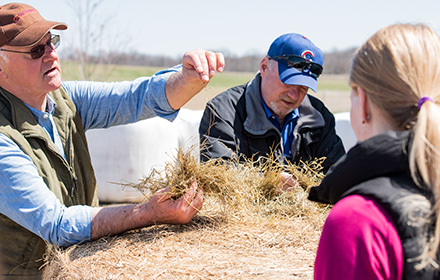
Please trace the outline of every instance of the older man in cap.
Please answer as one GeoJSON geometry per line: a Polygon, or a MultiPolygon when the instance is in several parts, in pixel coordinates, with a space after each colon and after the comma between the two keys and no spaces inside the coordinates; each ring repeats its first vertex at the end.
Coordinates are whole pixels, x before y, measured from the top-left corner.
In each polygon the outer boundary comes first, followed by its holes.
{"type": "MultiPolygon", "coordinates": [[[[220,94],[207,103],[199,129],[201,146],[201,161],[213,158],[229,159],[234,158],[255,160],[262,156],[266,157],[271,156],[285,162],[297,163],[301,160],[307,160],[326,157],[323,166],[324,173],[345,153],[341,139],[336,135],[334,117],[320,100],[307,94],[309,88],[317,92],[317,80],[323,70],[323,52],[307,38],[300,34],[290,33],[279,37],[271,44],[267,56],[262,59],[259,71],[253,80],[243,85],[232,88],[220,94]]],[[[282,189],[287,189],[297,185],[288,173],[283,173],[282,189]]]]}
{"type": "Polygon", "coordinates": [[[195,183],[181,199],[171,200],[164,189],[143,204],[102,208],[98,207],[95,179],[85,135],[85,129],[100,128],[133,122],[155,116],[174,119],[180,107],[201,90],[215,73],[224,67],[223,54],[200,50],[187,52],[184,56],[182,65],[157,73],[152,77],[141,77],[132,82],[113,83],[69,82],[62,81],[60,63],[56,48],[60,42],[60,37],[50,32],[67,29],[66,23],[46,21],[35,8],[25,4],[13,3],[0,6],[0,256],[0,279],[37,279],[42,277],[41,266],[52,245],[65,246],[153,224],[170,223],[188,223],[202,206],[202,191],[195,183]]]}

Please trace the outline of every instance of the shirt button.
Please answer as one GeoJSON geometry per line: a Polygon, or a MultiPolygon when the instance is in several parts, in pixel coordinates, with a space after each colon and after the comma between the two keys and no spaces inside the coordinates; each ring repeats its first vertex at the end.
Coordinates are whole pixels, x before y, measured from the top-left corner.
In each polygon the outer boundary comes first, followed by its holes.
{"type": "Polygon", "coordinates": [[[44,115],[43,113],[43,118],[46,119],[50,118],[49,117],[49,116],[46,112],[44,115]]]}

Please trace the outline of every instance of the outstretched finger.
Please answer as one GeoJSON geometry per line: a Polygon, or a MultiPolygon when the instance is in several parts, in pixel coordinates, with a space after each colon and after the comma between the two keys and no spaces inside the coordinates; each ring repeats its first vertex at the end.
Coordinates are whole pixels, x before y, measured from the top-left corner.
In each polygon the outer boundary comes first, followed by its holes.
{"type": "Polygon", "coordinates": [[[225,59],[223,53],[216,53],[217,65],[217,71],[219,72],[223,72],[225,65],[225,59]]]}
{"type": "Polygon", "coordinates": [[[206,59],[209,72],[209,78],[213,77],[215,74],[218,66],[217,63],[217,55],[214,53],[210,51],[206,51],[205,54],[206,59]]]}
{"type": "Polygon", "coordinates": [[[200,51],[202,52],[197,52],[198,58],[200,62],[202,68],[202,72],[198,71],[200,76],[200,79],[204,82],[209,82],[210,78],[210,70],[211,72],[210,65],[210,61],[209,59],[206,51],[200,51]]]}

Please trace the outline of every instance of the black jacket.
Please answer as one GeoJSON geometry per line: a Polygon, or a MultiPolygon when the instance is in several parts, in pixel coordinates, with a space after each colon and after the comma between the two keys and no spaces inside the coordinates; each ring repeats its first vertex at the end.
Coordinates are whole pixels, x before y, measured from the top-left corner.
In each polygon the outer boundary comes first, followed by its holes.
{"type": "MultiPolygon", "coordinates": [[[[267,156],[271,155],[283,161],[283,155],[280,132],[267,118],[261,102],[260,84],[261,78],[258,73],[255,78],[247,84],[232,88],[218,95],[207,104],[199,128],[201,148],[201,160],[204,161],[210,158],[221,158],[228,159],[237,156],[256,159],[260,156],[267,156]]],[[[345,153],[341,139],[336,135],[334,115],[316,98],[307,94],[299,108],[299,118],[294,131],[294,139],[291,146],[292,158],[287,159],[293,163],[298,163],[300,159],[304,161],[317,158],[326,157],[323,167],[325,171],[345,153]]]]}
{"type": "Polygon", "coordinates": [[[430,262],[428,258],[422,259],[423,251],[427,248],[428,240],[434,236],[434,222],[433,207],[434,203],[432,193],[427,189],[422,189],[415,184],[410,173],[408,156],[411,139],[410,131],[403,132],[390,132],[376,136],[358,144],[354,147],[332,167],[319,186],[311,189],[309,199],[319,202],[334,204],[344,197],[355,194],[371,197],[380,203],[391,216],[402,243],[404,259],[403,274],[403,279],[440,279],[439,271],[429,265],[421,270],[416,267],[430,262]]]}

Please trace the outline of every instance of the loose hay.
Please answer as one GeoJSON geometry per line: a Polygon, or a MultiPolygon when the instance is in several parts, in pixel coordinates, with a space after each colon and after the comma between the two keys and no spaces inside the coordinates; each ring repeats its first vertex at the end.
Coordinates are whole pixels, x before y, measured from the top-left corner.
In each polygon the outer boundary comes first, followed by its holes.
{"type": "Polygon", "coordinates": [[[154,170],[137,184],[129,186],[138,188],[147,198],[160,188],[169,187],[173,198],[179,198],[196,179],[198,186],[203,186],[204,196],[204,207],[188,225],[159,225],[131,231],[118,236],[108,237],[63,249],[57,249],[46,266],[46,279],[309,279],[313,278],[313,263],[317,246],[323,223],[330,207],[307,201],[307,190],[312,186],[317,185],[322,178],[320,171],[323,159],[318,159],[313,162],[283,166],[269,158],[255,162],[251,161],[226,163],[221,160],[216,160],[200,163],[191,151],[185,153],[179,150],[176,158],[161,171],[154,170]],[[286,169],[299,181],[302,188],[279,194],[277,190],[281,182],[280,173],[286,169]]]}

